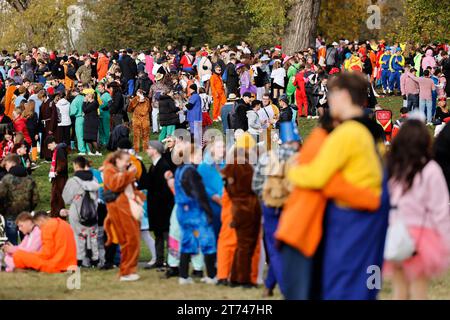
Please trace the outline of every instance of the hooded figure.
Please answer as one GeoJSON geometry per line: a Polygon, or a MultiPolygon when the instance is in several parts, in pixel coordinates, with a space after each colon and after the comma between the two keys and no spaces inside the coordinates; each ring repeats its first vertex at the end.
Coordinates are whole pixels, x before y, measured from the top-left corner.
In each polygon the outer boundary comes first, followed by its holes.
{"type": "Polygon", "coordinates": [[[81,223],[80,214],[84,197],[89,196],[95,204],[95,209],[97,206],[98,192],[100,185],[94,177],[92,171],[88,170],[84,171],[76,171],[73,177],[68,180],[65,186],[62,194],[65,204],[70,205],[69,214],[69,222],[74,232],[77,249],[77,255],[78,265],[80,266],[83,259],[87,257],[87,250],[91,250],[92,254],[92,265],[97,265],[99,259],[99,255],[97,239],[98,235],[98,228],[97,221],[91,225],[84,225],[81,223]]]}
{"type": "Polygon", "coordinates": [[[425,70],[429,67],[431,67],[433,70],[436,66],[436,61],[433,55],[433,51],[432,49],[428,49],[426,52],[425,56],[422,60],[422,64],[421,65],[423,70],[425,70]]]}

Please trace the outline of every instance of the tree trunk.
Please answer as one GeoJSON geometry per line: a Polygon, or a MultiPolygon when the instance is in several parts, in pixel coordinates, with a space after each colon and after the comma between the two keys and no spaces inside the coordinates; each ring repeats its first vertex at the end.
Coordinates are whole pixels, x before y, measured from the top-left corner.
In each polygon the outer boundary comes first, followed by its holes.
{"type": "Polygon", "coordinates": [[[283,52],[286,54],[291,55],[298,51],[306,49],[309,47],[315,47],[315,38],[316,36],[318,19],[320,10],[321,0],[297,0],[290,9],[288,15],[289,23],[285,30],[283,41],[283,52]]]}
{"type": "Polygon", "coordinates": [[[11,5],[14,9],[20,12],[22,12],[26,10],[30,4],[31,0],[6,0],[7,3],[11,5]]]}

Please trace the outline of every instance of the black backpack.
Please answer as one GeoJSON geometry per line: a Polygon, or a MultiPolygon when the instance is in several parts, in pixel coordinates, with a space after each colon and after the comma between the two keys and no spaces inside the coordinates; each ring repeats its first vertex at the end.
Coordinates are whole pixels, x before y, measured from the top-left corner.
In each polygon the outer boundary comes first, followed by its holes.
{"type": "Polygon", "coordinates": [[[91,198],[90,193],[89,191],[85,191],[82,202],[79,215],[80,217],[80,223],[84,226],[90,227],[94,225],[98,222],[97,207],[95,201],[91,198]]]}
{"type": "Polygon", "coordinates": [[[238,107],[238,103],[236,102],[235,102],[232,108],[232,109],[228,115],[228,119],[229,129],[236,129],[238,120],[237,118],[236,109],[238,107]]]}

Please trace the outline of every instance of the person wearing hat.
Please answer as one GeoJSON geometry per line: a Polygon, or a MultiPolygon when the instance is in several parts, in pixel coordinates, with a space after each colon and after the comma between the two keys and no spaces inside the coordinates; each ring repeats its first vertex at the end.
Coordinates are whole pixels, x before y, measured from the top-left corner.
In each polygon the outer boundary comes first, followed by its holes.
{"type": "Polygon", "coordinates": [[[396,50],[395,55],[392,55],[389,62],[389,69],[390,73],[389,82],[389,86],[390,92],[394,93],[394,90],[397,90],[398,94],[400,94],[400,79],[401,75],[404,71],[405,63],[405,59],[402,54],[402,51],[400,47],[397,47],[396,50]]]}
{"type": "Polygon", "coordinates": [[[381,70],[381,79],[383,91],[384,94],[389,93],[390,93],[389,81],[390,75],[391,73],[389,64],[390,64],[391,59],[392,55],[391,52],[391,48],[387,46],[385,49],[385,51],[381,56],[379,60],[379,62],[381,70]]]}
{"type": "Polygon", "coordinates": [[[280,129],[280,123],[290,121],[295,123],[296,119],[294,118],[294,114],[293,109],[289,104],[288,98],[286,94],[283,94],[279,99],[280,112],[279,115],[279,120],[276,124],[277,129],[280,129]]]}
{"type": "MultiPolygon", "coordinates": [[[[276,248],[274,234],[277,228],[279,218],[285,202],[290,193],[287,187],[285,174],[286,168],[290,163],[289,159],[299,151],[301,140],[297,129],[291,121],[281,122],[281,138],[282,144],[276,149],[270,151],[262,155],[260,161],[256,164],[252,182],[252,189],[257,194],[260,201],[263,217],[264,238],[269,259],[269,271],[265,281],[265,296],[272,296],[276,284],[281,284],[282,270],[280,254],[276,248]]],[[[283,287],[280,291],[284,292],[283,287]]]]}
{"type": "Polygon", "coordinates": [[[201,82],[207,93],[209,93],[209,87],[210,83],[209,81],[212,74],[212,62],[209,60],[207,51],[203,51],[201,54],[201,58],[198,64],[198,68],[197,70],[199,78],[201,82]]]}
{"type": "Polygon", "coordinates": [[[257,196],[252,189],[253,166],[250,162],[250,155],[256,145],[254,138],[249,133],[245,133],[237,138],[233,154],[232,162],[227,164],[222,171],[225,181],[225,188],[231,200],[231,206],[232,218],[231,227],[235,229],[237,238],[237,246],[234,257],[230,278],[230,284],[233,286],[241,286],[245,288],[251,288],[256,285],[252,280],[251,274],[252,268],[252,256],[258,243],[261,225],[261,208],[257,196]]]}
{"type": "Polygon", "coordinates": [[[235,107],[235,104],[238,99],[235,93],[229,93],[227,101],[222,108],[221,113],[222,125],[223,133],[226,134],[227,130],[232,128],[231,127],[231,121],[230,116],[232,112],[235,107]]]}

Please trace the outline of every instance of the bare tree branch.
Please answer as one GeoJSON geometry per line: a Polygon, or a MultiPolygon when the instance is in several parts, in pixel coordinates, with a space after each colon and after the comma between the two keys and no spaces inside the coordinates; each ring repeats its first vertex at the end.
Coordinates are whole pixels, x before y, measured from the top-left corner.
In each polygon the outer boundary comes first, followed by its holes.
{"type": "Polygon", "coordinates": [[[4,0],[16,10],[20,12],[22,12],[26,10],[29,6],[31,2],[31,0],[4,0]]]}

